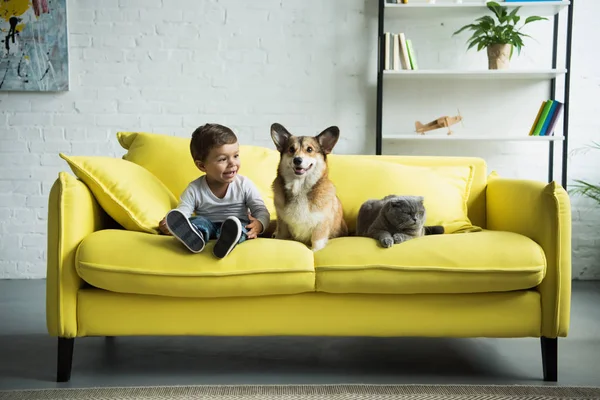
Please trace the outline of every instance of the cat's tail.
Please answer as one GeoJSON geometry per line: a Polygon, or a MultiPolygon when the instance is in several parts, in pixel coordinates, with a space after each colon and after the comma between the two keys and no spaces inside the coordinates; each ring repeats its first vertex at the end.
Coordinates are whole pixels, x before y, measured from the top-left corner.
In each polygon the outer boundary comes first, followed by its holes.
{"type": "Polygon", "coordinates": [[[424,227],[425,233],[425,235],[429,235],[444,234],[445,231],[443,226],[426,226],[424,227]]]}

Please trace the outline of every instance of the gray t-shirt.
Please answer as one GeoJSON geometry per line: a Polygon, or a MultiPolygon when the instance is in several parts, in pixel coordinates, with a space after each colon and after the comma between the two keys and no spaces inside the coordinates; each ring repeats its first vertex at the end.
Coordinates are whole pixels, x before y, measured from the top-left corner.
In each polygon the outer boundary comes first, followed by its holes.
{"type": "Polygon", "coordinates": [[[265,205],[258,190],[254,184],[249,178],[239,175],[236,176],[233,182],[229,184],[226,194],[222,199],[218,198],[210,189],[204,175],[189,184],[180,197],[180,202],[177,209],[184,213],[188,218],[194,213],[216,223],[220,223],[230,216],[237,216],[244,226],[249,223],[248,214],[248,210],[250,210],[251,215],[262,223],[263,227],[263,231],[268,227],[270,220],[270,214],[265,205]]]}

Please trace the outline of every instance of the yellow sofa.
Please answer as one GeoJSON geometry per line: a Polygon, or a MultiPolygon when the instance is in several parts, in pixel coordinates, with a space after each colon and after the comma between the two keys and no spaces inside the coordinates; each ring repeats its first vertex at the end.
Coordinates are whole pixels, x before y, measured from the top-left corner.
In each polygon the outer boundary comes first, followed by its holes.
{"type": "MultiPolygon", "coordinates": [[[[58,338],[57,381],[69,381],[74,339],[89,336],[161,335],[217,335],[254,336],[267,335],[479,337],[541,337],[544,380],[557,381],[557,338],[568,335],[571,291],[571,213],[568,195],[559,184],[502,178],[487,172],[484,160],[477,158],[329,155],[330,176],[337,188],[351,236],[331,240],[325,248],[314,253],[303,244],[264,237],[242,243],[224,260],[213,258],[210,243],[202,254],[189,253],[176,239],[156,233],[159,219],[174,205],[186,184],[199,175],[189,155],[189,139],[149,133],[118,132],[118,140],[126,151],[122,158],[63,156],[76,176],[61,171],[49,195],[47,284],[47,327],[50,335],[58,338]],[[447,234],[418,238],[383,250],[373,239],[352,236],[361,202],[369,198],[378,198],[391,193],[425,195],[428,223],[444,224],[447,234]]],[[[270,187],[280,155],[273,149],[249,146],[241,146],[242,173],[254,180],[272,214],[271,232],[276,222],[270,187]]]]}

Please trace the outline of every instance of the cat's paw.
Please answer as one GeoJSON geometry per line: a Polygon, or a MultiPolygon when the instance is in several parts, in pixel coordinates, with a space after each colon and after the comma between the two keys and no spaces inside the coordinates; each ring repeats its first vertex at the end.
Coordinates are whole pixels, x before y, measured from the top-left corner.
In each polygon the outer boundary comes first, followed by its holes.
{"type": "Polygon", "coordinates": [[[396,245],[397,244],[404,242],[405,240],[404,236],[400,234],[394,234],[393,237],[393,241],[396,245]]]}
{"type": "Polygon", "coordinates": [[[393,246],[394,242],[394,240],[390,237],[386,237],[379,241],[384,248],[388,248],[393,246]]]}

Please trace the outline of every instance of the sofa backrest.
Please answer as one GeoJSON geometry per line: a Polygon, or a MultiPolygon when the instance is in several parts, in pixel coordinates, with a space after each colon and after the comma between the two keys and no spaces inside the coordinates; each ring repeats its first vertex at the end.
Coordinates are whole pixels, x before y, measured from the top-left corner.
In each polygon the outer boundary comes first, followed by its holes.
{"type": "MultiPolygon", "coordinates": [[[[473,225],[485,228],[485,189],[487,173],[484,160],[476,158],[400,156],[348,155],[332,154],[328,158],[330,170],[330,177],[335,185],[345,210],[345,219],[352,233],[354,231],[356,216],[361,202],[368,198],[375,198],[390,194],[408,194],[421,195],[424,189],[428,194],[426,200],[435,201],[438,209],[443,206],[444,196],[455,187],[457,192],[467,188],[466,197],[468,217],[473,225]],[[438,181],[439,188],[435,186],[438,181]]],[[[177,198],[189,183],[202,174],[193,163],[189,148],[190,139],[160,134],[140,132],[120,132],[116,135],[122,147],[127,150],[122,158],[142,166],[159,178],[177,198]]],[[[261,193],[274,220],[276,215],[271,187],[279,160],[279,154],[276,150],[263,147],[240,145],[240,154],[242,161],[241,174],[247,176],[254,182],[261,193]]]]}

